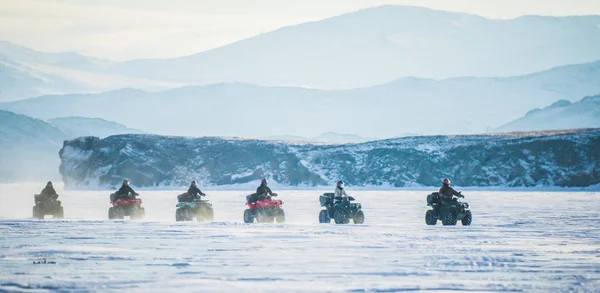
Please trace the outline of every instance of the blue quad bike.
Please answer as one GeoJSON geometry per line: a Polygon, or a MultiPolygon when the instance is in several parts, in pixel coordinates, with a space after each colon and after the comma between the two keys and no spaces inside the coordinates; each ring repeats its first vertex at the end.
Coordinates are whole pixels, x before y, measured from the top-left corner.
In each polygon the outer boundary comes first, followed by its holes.
{"type": "Polygon", "coordinates": [[[336,224],[348,224],[352,219],[355,224],[363,224],[365,216],[364,215],[361,204],[352,201],[356,200],[352,197],[335,197],[334,193],[325,193],[319,197],[321,206],[326,209],[320,211],[319,216],[319,223],[330,223],[332,218],[336,224]]]}
{"type": "MultiPolygon", "coordinates": [[[[472,214],[469,208],[469,204],[465,202],[459,201],[456,198],[450,201],[443,202],[440,195],[437,191],[427,196],[427,205],[433,209],[428,210],[425,215],[425,221],[427,225],[436,225],[438,220],[440,220],[444,226],[451,225],[456,225],[459,220],[463,226],[469,226],[472,222],[472,214]]],[[[461,193],[458,197],[465,198],[461,193]]]]}
{"type": "Polygon", "coordinates": [[[199,222],[212,222],[214,219],[214,213],[211,202],[207,200],[197,199],[192,200],[194,201],[181,201],[176,205],[177,209],[176,212],[176,221],[192,221],[195,219],[199,222]]]}

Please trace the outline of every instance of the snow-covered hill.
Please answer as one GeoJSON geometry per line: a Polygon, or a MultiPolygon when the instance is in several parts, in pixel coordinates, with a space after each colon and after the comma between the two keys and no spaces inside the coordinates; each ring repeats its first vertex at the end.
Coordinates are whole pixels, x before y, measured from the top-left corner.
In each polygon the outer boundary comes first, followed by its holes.
{"type": "Polygon", "coordinates": [[[545,17],[541,16],[529,16],[508,20],[493,20],[467,14],[432,10],[426,8],[402,6],[380,6],[319,21],[287,27],[250,38],[216,49],[181,58],[154,60],[138,60],[117,64],[110,69],[114,73],[146,78],[163,79],[196,84],[209,84],[219,82],[241,82],[265,85],[289,85],[322,88],[351,88],[380,84],[403,77],[444,78],[463,76],[511,76],[527,74],[562,65],[589,62],[600,59],[600,16],[545,17]]]}
{"type": "Polygon", "coordinates": [[[36,179],[55,179],[59,178],[57,168],[60,163],[58,152],[64,140],[67,139],[67,135],[59,129],[43,121],[22,115],[0,110],[0,182],[21,181],[36,179]]]}
{"type": "Polygon", "coordinates": [[[112,187],[127,177],[138,186],[184,186],[192,179],[199,180],[203,186],[241,184],[257,181],[265,176],[280,184],[295,186],[307,186],[330,185],[341,179],[355,186],[382,186],[387,187],[436,186],[443,177],[450,177],[460,186],[526,187],[539,186],[585,187],[600,184],[600,129],[561,132],[490,135],[410,137],[350,145],[318,145],[233,139],[207,138],[190,138],[144,135],[120,135],[102,139],[90,137],[67,141],[60,152],[61,162],[60,171],[67,186],[89,186],[112,187]]]}
{"type": "Polygon", "coordinates": [[[600,92],[600,61],[591,63],[562,67],[526,76],[503,78],[479,78],[467,77],[438,81],[425,79],[407,78],[379,86],[361,89],[329,91],[290,87],[267,87],[236,83],[182,88],[154,93],[128,89],[92,95],[81,95],[47,96],[5,104],[0,104],[0,108],[42,119],[70,116],[98,117],[157,134],[191,136],[219,136],[266,137],[281,134],[306,137],[313,137],[324,132],[350,133],[365,137],[400,137],[407,133],[434,134],[481,133],[520,118],[533,108],[544,107],[560,99],[575,101],[600,92]]]}
{"type": "Polygon", "coordinates": [[[143,134],[144,132],[136,129],[132,129],[118,123],[98,118],[74,117],[65,117],[61,118],[57,118],[49,120],[49,123],[65,132],[69,137],[73,138],[87,136],[97,136],[101,138],[107,137],[112,135],[125,134],[143,134]]]}
{"type": "Polygon", "coordinates": [[[140,132],[112,122],[96,119],[74,117],[57,119],[47,122],[22,115],[0,110],[0,182],[9,182],[35,180],[52,180],[60,178],[58,171],[60,163],[58,153],[65,140],[87,135],[93,135],[103,137],[116,134],[136,133],[140,132]]]}
{"type": "Polygon", "coordinates": [[[0,40],[0,102],[7,101],[20,100],[42,95],[76,93],[87,93],[118,89],[126,87],[135,87],[151,90],[171,88],[184,85],[179,83],[152,81],[136,78],[126,77],[118,74],[106,73],[106,68],[115,64],[114,62],[85,56],[70,52],[62,53],[53,53],[41,52],[0,40]]]}
{"type": "Polygon", "coordinates": [[[505,131],[518,131],[555,130],[564,129],[587,128],[596,128],[600,127],[600,95],[586,97],[579,101],[574,103],[566,100],[560,100],[545,108],[532,110],[523,117],[507,124],[495,130],[500,132],[505,131]]]}

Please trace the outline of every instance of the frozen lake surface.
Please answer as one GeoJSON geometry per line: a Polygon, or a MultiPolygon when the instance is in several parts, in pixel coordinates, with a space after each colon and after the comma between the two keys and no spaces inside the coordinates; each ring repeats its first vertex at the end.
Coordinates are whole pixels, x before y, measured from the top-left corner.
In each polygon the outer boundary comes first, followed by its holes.
{"type": "Polygon", "coordinates": [[[306,292],[315,291],[388,292],[421,290],[425,291],[598,292],[600,287],[600,193],[580,192],[469,192],[465,194],[473,212],[473,225],[469,227],[426,226],[424,220],[426,191],[349,191],[363,206],[366,217],[365,225],[336,225],[318,224],[319,196],[323,191],[280,191],[287,217],[286,224],[243,224],[244,196],[251,192],[237,191],[207,192],[215,210],[215,223],[176,223],[174,217],[177,191],[140,191],[147,212],[145,221],[107,221],[109,191],[59,191],[65,208],[65,220],[30,220],[33,197],[43,186],[2,184],[0,190],[0,292],[169,292],[263,292],[306,292]],[[42,258],[57,264],[32,264],[42,258]]]}

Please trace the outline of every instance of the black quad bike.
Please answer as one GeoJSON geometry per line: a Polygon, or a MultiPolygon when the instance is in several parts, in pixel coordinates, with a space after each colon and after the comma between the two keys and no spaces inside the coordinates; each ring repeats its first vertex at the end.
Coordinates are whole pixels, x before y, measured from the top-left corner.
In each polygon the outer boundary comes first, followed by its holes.
{"type": "Polygon", "coordinates": [[[57,200],[57,194],[53,197],[49,198],[45,196],[42,196],[38,194],[34,194],[34,199],[35,205],[32,210],[33,218],[38,219],[44,219],[45,215],[52,215],[54,219],[60,219],[64,218],[64,211],[60,200],[57,200]]]}
{"type": "Polygon", "coordinates": [[[352,201],[356,200],[352,197],[335,197],[334,193],[325,193],[319,197],[321,206],[326,208],[320,211],[319,216],[319,223],[330,223],[332,218],[336,224],[348,224],[351,218],[355,224],[364,224],[364,215],[361,204],[352,202],[352,201]]]}
{"type": "MultiPolygon", "coordinates": [[[[467,226],[471,225],[472,219],[472,214],[469,208],[469,204],[465,202],[459,201],[456,198],[450,201],[442,201],[441,195],[437,192],[427,195],[427,205],[432,207],[432,209],[427,211],[425,215],[425,221],[427,225],[436,225],[438,220],[441,220],[443,225],[456,225],[459,220],[463,226],[467,226]]],[[[465,198],[461,193],[458,197],[465,198]]]]}

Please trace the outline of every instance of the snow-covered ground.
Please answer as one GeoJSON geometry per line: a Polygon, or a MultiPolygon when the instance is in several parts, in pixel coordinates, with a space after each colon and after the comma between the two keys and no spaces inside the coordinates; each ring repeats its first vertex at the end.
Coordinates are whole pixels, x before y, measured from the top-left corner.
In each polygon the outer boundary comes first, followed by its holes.
{"type": "Polygon", "coordinates": [[[33,195],[44,186],[1,184],[0,191],[0,292],[113,292],[126,290],[130,292],[239,292],[244,291],[305,292],[316,291],[387,292],[420,290],[435,291],[598,292],[600,285],[600,193],[578,192],[519,192],[469,191],[466,195],[473,211],[474,218],[472,227],[427,227],[424,222],[426,191],[350,191],[363,205],[366,216],[366,224],[341,226],[317,224],[319,191],[281,191],[288,220],[285,224],[242,224],[245,191],[211,191],[209,197],[215,206],[215,223],[175,223],[174,216],[177,191],[144,191],[141,196],[145,203],[147,217],[145,221],[107,221],[108,191],[59,191],[65,208],[65,220],[30,220],[33,195]],[[57,264],[32,264],[44,258],[57,264]]]}

